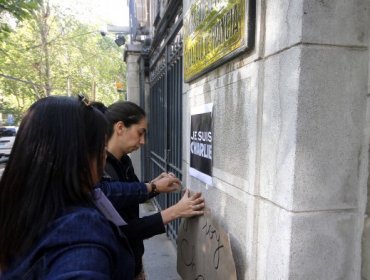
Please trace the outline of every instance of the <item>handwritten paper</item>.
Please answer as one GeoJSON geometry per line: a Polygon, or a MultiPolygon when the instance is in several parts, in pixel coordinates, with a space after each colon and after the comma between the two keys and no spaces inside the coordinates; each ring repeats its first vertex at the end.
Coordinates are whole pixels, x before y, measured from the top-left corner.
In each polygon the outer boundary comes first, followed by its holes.
{"type": "Polygon", "coordinates": [[[212,220],[210,216],[201,216],[203,217],[183,219],[179,231],[177,242],[177,269],[180,275],[184,279],[207,280],[232,280],[237,279],[235,265],[231,249],[229,235],[215,224],[212,220]]]}

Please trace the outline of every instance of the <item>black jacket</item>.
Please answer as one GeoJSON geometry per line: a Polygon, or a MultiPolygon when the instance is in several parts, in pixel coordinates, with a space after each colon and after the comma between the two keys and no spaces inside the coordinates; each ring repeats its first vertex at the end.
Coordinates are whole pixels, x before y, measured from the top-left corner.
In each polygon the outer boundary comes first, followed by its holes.
{"type": "MultiPolygon", "coordinates": [[[[144,253],[144,247],[143,240],[158,234],[164,233],[165,229],[161,214],[159,213],[139,218],[139,205],[137,204],[126,207],[122,207],[117,210],[123,218],[128,224],[128,225],[122,227],[122,230],[127,237],[132,248],[135,258],[135,276],[142,270],[142,257],[144,253]]],[[[126,155],[121,158],[121,160],[117,160],[112,154],[108,153],[105,170],[106,173],[115,180],[126,182],[140,182],[134,171],[130,157],[126,155]]]]}

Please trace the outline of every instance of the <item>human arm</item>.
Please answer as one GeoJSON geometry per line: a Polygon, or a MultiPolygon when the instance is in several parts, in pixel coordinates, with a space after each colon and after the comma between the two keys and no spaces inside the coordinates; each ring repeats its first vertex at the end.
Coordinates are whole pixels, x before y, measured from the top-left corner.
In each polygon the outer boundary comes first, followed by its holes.
{"type": "Polygon", "coordinates": [[[203,215],[204,213],[203,209],[205,205],[204,200],[201,196],[200,192],[195,193],[192,196],[187,188],[180,201],[176,204],[162,211],[161,212],[163,223],[166,224],[178,218],[182,218],[203,215]]]}
{"type": "MultiPolygon", "coordinates": [[[[130,158],[128,155],[124,155],[120,160],[120,164],[117,163],[117,159],[112,155],[108,151],[108,155],[105,168],[105,172],[104,177],[111,180],[113,179],[117,181],[121,180],[127,182],[138,182],[140,181],[135,172],[130,158]]],[[[146,183],[147,189],[150,194],[150,198],[154,196],[159,193],[166,192],[170,192],[178,190],[180,186],[181,182],[172,172],[167,173],[163,171],[160,175],[153,179],[148,183],[146,183]],[[152,191],[155,185],[155,191],[153,194],[152,191]]]]}
{"type": "Polygon", "coordinates": [[[162,217],[160,212],[153,214],[139,218],[128,220],[128,224],[120,227],[129,240],[144,240],[165,232],[165,227],[163,223],[162,217]]]}
{"type": "Polygon", "coordinates": [[[155,178],[155,183],[125,182],[109,180],[103,180],[97,185],[94,187],[100,188],[112,203],[116,209],[121,209],[125,207],[139,204],[144,202],[150,198],[153,193],[153,188],[157,189],[155,194],[163,192],[168,192],[172,191],[177,190],[180,184],[179,179],[171,175],[165,173],[159,177],[155,178]]]}
{"type": "Polygon", "coordinates": [[[157,194],[162,193],[166,193],[176,191],[178,190],[181,184],[181,181],[172,173],[168,173],[162,172],[159,176],[152,180],[148,183],[148,192],[154,196],[157,194]]]}
{"type": "Polygon", "coordinates": [[[116,209],[121,209],[125,207],[139,204],[144,202],[149,199],[149,188],[148,184],[137,182],[129,182],[131,183],[126,182],[107,180],[102,180],[96,187],[101,189],[116,209]]]}
{"type": "Polygon", "coordinates": [[[147,239],[151,237],[165,232],[165,228],[164,225],[178,218],[185,217],[190,217],[203,214],[204,203],[204,199],[201,197],[201,193],[196,193],[190,196],[189,190],[186,190],[183,196],[180,201],[176,204],[158,213],[140,218],[125,221],[129,224],[121,227],[128,239],[147,239]]]}

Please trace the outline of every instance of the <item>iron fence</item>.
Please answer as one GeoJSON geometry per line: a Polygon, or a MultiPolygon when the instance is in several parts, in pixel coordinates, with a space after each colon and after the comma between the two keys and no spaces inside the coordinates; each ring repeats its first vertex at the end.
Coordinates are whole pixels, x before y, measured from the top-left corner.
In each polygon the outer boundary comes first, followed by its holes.
{"type": "MultiPolygon", "coordinates": [[[[149,155],[150,163],[148,172],[150,177],[152,178],[164,171],[173,173],[182,180],[182,94],[183,76],[182,41],[181,28],[182,24],[181,7],[179,9],[170,20],[161,24],[166,24],[173,27],[169,28],[169,32],[165,33],[161,41],[167,44],[158,44],[158,47],[151,53],[150,70],[150,107],[149,118],[150,126],[148,134],[149,142],[149,155]]],[[[179,192],[176,193],[162,194],[155,198],[155,202],[160,209],[164,209],[178,202],[181,196],[179,192]]],[[[176,220],[167,225],[167,234],[172,240],[176,240],[178,230],[180,221],[176,220]]]]}

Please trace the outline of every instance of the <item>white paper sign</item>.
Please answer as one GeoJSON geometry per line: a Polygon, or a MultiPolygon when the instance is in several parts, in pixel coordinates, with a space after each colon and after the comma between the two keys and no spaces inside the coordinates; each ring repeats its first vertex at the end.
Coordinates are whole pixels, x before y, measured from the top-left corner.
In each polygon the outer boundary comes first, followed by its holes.
{"type": "Polygon", "coordinates": [[[211,186],[213,185],[212,176],[213,140],[212,121],[212,110],[213,104],[209,103],[199,107],[191,108],[191,113],[190,146],[190,163],[189,174],[194,177],[211,186]]]}

